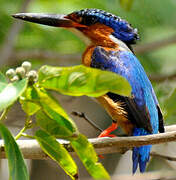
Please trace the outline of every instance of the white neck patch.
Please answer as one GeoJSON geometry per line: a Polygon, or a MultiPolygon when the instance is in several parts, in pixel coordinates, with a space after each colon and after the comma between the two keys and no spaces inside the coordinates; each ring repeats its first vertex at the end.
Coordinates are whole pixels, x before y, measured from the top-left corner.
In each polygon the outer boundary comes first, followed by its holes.
{"type": "Polygon", "coordinates": [[[119,49],[124,50],[131,51],[124,42],[123,42],[111,34],[110,36],[109,34],[109,38],[115,43],[118,44],[119,48],[119,49]]]}
{"type": "Polygon", "coordinates": [[[91,40],[87,37],[80,31],[74,28],[67,28],[68,30],[80,38],[85,44],[89,46],[91,44],[91,40]]]}

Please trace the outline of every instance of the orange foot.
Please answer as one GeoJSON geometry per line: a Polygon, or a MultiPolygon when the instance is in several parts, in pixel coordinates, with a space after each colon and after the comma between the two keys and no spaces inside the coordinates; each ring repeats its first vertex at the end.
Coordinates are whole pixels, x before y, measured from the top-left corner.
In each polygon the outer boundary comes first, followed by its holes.
{"type": "MultiPolygon", "coordinates": [[[[116,130],[118,126],[116,122],[115,124],[114,121],[111,126],[110,126],[101,133],[98,137],[98,138],[105,137],[115,137],[117,136],[113,134],[109,134],[113,131],[116,130]]],[[[103,155],[99,155],[100,158],[103,159],[104,159],[104,156],[103,155]]]]}
{"type": "Polygon", "coordinates": [[[118,126],[116,122],[115,124],[114,121],[111,126],[110,126],[106,129],[98,136],[99,138],[102,137],[116,137],[116,135],[110,134],[112,131],[116,130],[118,126]]]}

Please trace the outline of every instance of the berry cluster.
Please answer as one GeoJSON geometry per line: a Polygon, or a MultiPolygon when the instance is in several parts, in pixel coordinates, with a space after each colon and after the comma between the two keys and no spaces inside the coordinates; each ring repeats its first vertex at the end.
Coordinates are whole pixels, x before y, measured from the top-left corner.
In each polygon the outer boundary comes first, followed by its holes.
{"type": "Polygon", "coordinates": [[[16,68],[17,69],[12,69],[12,68],[6,71],[6,75],[9,79],[12,82],[20,80],[24,78],[26,78],[30,81],[28,82],[36,82],[38,78],[38,75],[36,71],[35,70],[31,70],[31,63],[27,61],[23,62],[21,66],[16,68]]]}

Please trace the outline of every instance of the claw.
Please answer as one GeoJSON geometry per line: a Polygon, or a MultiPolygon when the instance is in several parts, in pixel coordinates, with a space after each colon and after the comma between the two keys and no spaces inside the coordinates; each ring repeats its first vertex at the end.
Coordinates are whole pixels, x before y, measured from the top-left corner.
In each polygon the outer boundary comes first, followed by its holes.
{"type": "Polygon", "coordinates": [[[116,122],[115,124],[114,121],[111,126],[110,126],[101,133],[98,137],[115,137],[115,135],[109,134],[113,131],[116,130],[118,126],[116,122]]]}
{"type": "MultiPolygon", "coordinates": [[[[113,137],[111,138],[116,137],[117,137],[117,136],[113,134],[109,134],[113,131],[116,130],[118,126],[116,122],[115,124],[114,121],[111,126],[110,126],[101,133],[98,137],[98,138],[105,137],[113,137]]],[[[99,158],[104,159],[105,157],[103,155],[99,155],[98,154],[99,158]]]]}

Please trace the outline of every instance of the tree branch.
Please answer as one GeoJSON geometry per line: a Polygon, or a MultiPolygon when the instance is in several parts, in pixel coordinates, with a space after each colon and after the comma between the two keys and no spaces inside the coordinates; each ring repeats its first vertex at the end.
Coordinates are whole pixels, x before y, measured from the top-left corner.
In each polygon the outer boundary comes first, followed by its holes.
{"type": "Polygon", "coordinates": [[[34,59],[38,59],[48,63],[48,59],[50,63],[51,64],[55,64],[58,62],[59,64],[67,62],[67,63],[72,62],[74,63],[80,61],[81,57],[82,56],[78,54],[64,55],[51,51],[33,50],[29,50],[31,51],[17,51],[12,54],[8,59],[8,64],[12,65],[11,64],[20,60],[24,60],[29,59],[29,60],[34,59]]]}
{"type": "Polygon", "coordinates": [[[138,46],[134,47],[134,52],[137,54],[142,54],[154,51],[155,50],[157,50],[164,47],[168,46],[172,44],[176,44],[176,35],[174,35],[168,38],[164,39],[149,43],[141,45],[136,45],[138,46]]]}
{"type": "MultiPolygon", "coordinates": [[[[43,63],[48,63],[48,61],[50,65],[58,65],[66,63],[70,63],[74,64],[80,62],[81,56],[80,54],[76,54],[64,55],[54,52],[50,51],[32,50],[34,51],[17,51],[10,56],[7,61],[8,63],[8,65],[12,65],[18,61],[21,60],[29,60],[38,59],[43,61],[43,63]]],[[[166,80],[175,80],[176,78],[176,73],[169,75],[149,75],[149,79],[152,81],[157,82],[162,82],[166,80]]]]}
{"type": "Polygon", "coordinates": [[[176,78],[176,74],[174,73],[175,74],[167,75],[150,75],[149,78],[151,81],[158,82],[162,82],[168,80],[175,80],[176,78]]]}
{"type": "MultiPolygon", "coordinates": [[[[173,126],[166,126],[165,130],[168,132],[159,134],[145,136],[133,137],[126,137],[106,138],[99,138],[89,139],[89,140],[94,146],[98,154],[105,154],[114,153],[116,152],[123,153],[132,148],[133,147],[150,144],[157,144],[174,141],[176,140],[176,125],[171,125],[173,126]]],[[[24,156],[24,158],[29,159],[48,159],[48,157],[41,149],[39,145],[36,140],[17,140],[17,142],[24,156]]],[[[57,140],[64,145],[66,149],[70,152],[74,152],[70,145],[68,141],[61,140],[57,140]]],[[[0,140],[0,148],[1,152],[0,154],[0,158],[5,158],[4,146],[2,140],[0,140]]]]}

